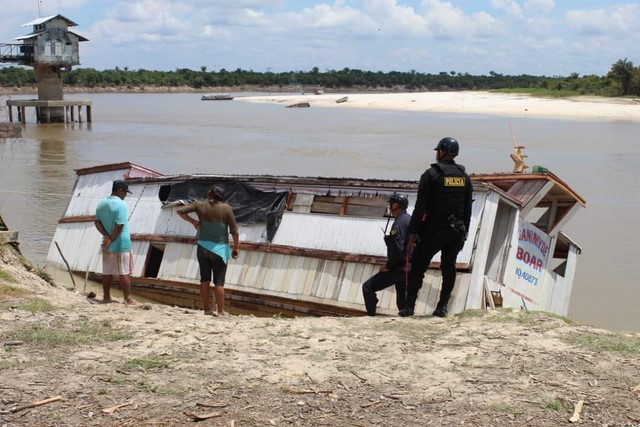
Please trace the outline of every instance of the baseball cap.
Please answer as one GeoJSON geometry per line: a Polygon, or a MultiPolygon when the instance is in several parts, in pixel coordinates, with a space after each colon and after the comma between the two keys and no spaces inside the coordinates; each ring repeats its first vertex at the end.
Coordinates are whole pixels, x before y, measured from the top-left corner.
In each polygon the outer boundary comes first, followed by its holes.
{"type": "Polygon", "coordinates": [[[121,180],[114,180],[112,186],[112,192],[114,192],[118,190],[123,189],[128,193],[131,194],[131,192],[129,189],[128,185],[125,181],[121,180]]]}

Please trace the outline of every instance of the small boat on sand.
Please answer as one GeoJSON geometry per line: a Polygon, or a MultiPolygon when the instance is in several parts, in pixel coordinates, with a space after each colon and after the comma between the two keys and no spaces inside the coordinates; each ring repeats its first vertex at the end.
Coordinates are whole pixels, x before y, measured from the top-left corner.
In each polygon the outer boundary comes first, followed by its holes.
{"type": "Polygon", "coordinates": [[[225,94],[206,94],[201,97],[201,100],[233,100],[234,98],[232,95],[224,93],[225,94]]]}
{"type": "Polygon", "coordinates": [[[345,96],[340,98],[335,101],[337,103],[343,103],[347,101],[348,100],[348,96],[345,96]]]}
{"type": "Polygon", "coordinates": [[[287,105],[286,108],[306,108],[310,107],[310,103],[306,102],[299,102],[301,103],[290,104],[292,105],[287,105]]]}

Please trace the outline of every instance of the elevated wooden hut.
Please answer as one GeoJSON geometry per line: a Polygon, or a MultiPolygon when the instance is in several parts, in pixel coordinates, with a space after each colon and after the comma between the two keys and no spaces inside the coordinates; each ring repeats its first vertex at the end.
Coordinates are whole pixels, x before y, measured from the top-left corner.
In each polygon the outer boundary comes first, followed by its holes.
{"type": "MultiPolygon", "coordinates": [[[[38,122],[64,122],[66,118],[66,105],[60,105],[64,97],[63,93],[62,72],[71,70],[72,66],[80,64],[79,53],[79,43],[89,40],[83,36],[69,28],[78,24],[59,14],[51,16],[39,18],[23,25],[31,28],[31,32],[25,35],[14,38],[18,43],[0,45],[0,62],[13,62],[34,68],[36,82],[38,90],[38,102],[32,101],[24,106],[36,106],[38,122]],[[48,101],[53,101],[49,106],[48,101]]],[[[24,109],[20,110],[18,115],[22,114],[21,121],[24,121],[24,109]]],[[[18,101],[13,101],[12,107],[18,101]]],[[[72,100],[69,105],[74,105],[72,100]]],[[[85,100],[83,105],[88,105],[85,100]]],[[[89,118],[91,113],[86,113],[89,118]]]]}

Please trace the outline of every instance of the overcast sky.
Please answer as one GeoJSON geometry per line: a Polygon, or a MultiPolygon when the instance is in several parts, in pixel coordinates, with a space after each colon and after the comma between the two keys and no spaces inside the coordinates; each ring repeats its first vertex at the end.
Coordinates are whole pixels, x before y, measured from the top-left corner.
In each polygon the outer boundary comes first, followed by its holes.
{"type": "Polygon", "coordinates": [[[522,74],[565,76],[571,73],[605,75],[617,60],[626,58],[640,66],[640,2],[636,0],[363,0],[17,0],[0,0],[0,43],[9,43],[15,37],[28,34],[32,28],[21,26],[39,17],[61,14],[78,24],[74,29],[90,40],[80,45],[81,68],[112,69],[116,67],[133,69],[170,70],[185,68],[200,70],[203,65],[210,71],[243,69],[263,72],[308,71],[317,66],[321,71],[347,68],[371,71],[415,71],[424,73],[455,72],[485,75],[492,71],[513,75],[522,74]]]}

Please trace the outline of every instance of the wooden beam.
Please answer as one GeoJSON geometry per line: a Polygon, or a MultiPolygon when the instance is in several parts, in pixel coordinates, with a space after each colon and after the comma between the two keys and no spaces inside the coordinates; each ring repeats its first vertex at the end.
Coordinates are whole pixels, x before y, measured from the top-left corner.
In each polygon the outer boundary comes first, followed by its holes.
{"type": "Polygon", "coordinates": [[[0,244],[13,243],[17,242],[19,233],[18,231],[0,231],[0,244]]]}
{"type": "MultiPolygon", "coordinates": [[[[500,197],[495,191],[487,197],[482,215],[482,219],[479,226],[480,230],[478,236],[469,288],[464,309],[478,309],[482,307],[482,302],[486,267],[491,240],[496,219],[498,206],[500,197]]],[[[517,227],[517,222],[515,222],[514,227],[517,227]]]]}

